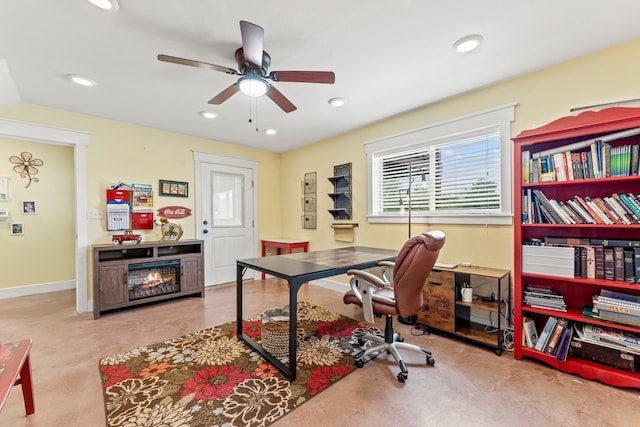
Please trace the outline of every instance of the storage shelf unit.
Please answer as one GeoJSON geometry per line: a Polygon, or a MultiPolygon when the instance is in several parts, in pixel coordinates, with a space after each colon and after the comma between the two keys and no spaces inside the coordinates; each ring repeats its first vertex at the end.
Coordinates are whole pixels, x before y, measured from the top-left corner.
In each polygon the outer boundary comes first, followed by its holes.
{"type": "Polygon", "coordinates": [[[303,182],[302,183],[302,229],[316,229],[316,217],[317,213],[316,202],[317,175],[315,171],[309,173],[305,173],[303,182]]]}
{"type": "Polygon", "coordinates": [[[480,267],[471,267],[459,266],[454,268],[433,268],[423,287],[423,308],[417,315],[418,322],[427,326],[474,343],[480,344],[494,349],[496,354],[501,354],[504,340],[504,332],[511,321],[511,274],[509,270],[480,267]],[[480,298],[475,298],[469,303],[462,301],[460,296],[462,287],[467,284],[485,280],[489,282],[486,292],[494,292],[496,301],[484,301],[480,298]],[[493,329],[488,332],[483,324],[477,322],[471,315],[476,311],[487,312],[492,320],[493,329]]]}
{"type": "MultiPolygon", "coordinates": [[[[575,278],[523,272],[522,263],[522,246],[525,241],[547,237],[568,237],[596,239],[640,240],[640,224],[564,224],[542,223],[531,224],[518,221],[514,227],[514,330],[515,342],[514,355],[517,360],[527,357],[539,360],[559,370],[615,386],[640,388],[640,372],[630,372],[569,355],[563,363],[555,357],[524,345],[518,337],[522,336],[522,317],[533,318],[539,333],[550,316],[566,319],[573,323],[589,324],[607,327],[640,335],[640,328],[583,317],[583,307],[592,305],[592,297],[604,289],[640,296],[640,285],[617,280],[609,280],[580,277],[575,278]],[[562,294],[567,305],[567,312],[531,307],[523,303],[524,290],[527,284],[549,285],[562,294]]],[[[514,207],[517,218],[523,211],[523,194],[529,190],[540,190],[549,198],[565,201],[577,196],[602,198],[617,193],[639,193],[640,177],[636,175],[546,182],[529,182],[526,164],[522,167],[523,151],[532,155],[549,149],[574,151],[570,145],[624,130],[640,127],[640,109],[616,107],[594,112],[585,112],[578,115],[565,117],[539,128],[521,132],[514,140],[515,171],[514,176],[514,207]]],[[[611,141],[610,146],[633,145],[640,144],[640,136],[630,136],[619,140],[611,141]]],[[[590,149],[584,146],[583,151],[590,149]]]]}
{"type": "Polygon", "coordinates": [[[98,319],[103,312],[190,295],[204,296],[203,249],[203,240],[186,240],[173,242],[157,242],[123,245],[93,245],[93,284],[94,318],[98,319]]]}
{"type": "Polygon", "coordinates": [[[335,220],[350,220],[352,217],[351,181],[351,163],[348,163],[340,165],[334,166],[334,176],[327,178],[332,184],[335,190],[331,193],[328,193],[329,197],[333,200],[334,208],[329,210],[335,220]]]}

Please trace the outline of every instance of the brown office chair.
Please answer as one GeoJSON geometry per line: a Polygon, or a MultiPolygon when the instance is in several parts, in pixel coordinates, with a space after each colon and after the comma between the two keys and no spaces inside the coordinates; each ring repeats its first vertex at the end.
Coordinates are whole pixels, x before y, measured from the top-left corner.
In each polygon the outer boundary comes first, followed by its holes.
{"type": "Polygon", "coordinates": [[[407,349],[426,353],[426,361],[429,366],[436,362],[430,351],[424,348],[403,342],[403,337],[393,331],[393,316],[399,315],[406,317],[416,314],[423,308],[423,285],[438,257],[440,250],[445,242],[445,234],[440,231],[431,231],[414,236],[405,243],[399,253],[394,264],[382,263],[383,271],[382,278],[365,271],[357,270],[349,270],[351,290],[344,295],[343,300],[345,304],[356,304],[363,307],[365,321],[373,324],[374,314],[386,316],[384,338],[373,334],[365,334],[357,339],[362,344],[370,340],[373,344],[355,355],[355,364],[359,368],[364,365],[366,356],[384,351],[393,355],[401,370],[397,377],[400,382],[405,382],[408,376],[408,369],[397,349],[407,349]],[[390,279],[384,273],[384,269],[393,266],[393,274],[390,279]]]}

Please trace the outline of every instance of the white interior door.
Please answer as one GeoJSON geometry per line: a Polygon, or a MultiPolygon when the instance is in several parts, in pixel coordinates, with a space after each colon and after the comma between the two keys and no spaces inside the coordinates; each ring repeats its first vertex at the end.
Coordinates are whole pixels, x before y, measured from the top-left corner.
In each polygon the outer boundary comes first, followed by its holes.
{"type": "Polygon", "coordinates": [[[236,259],[257,257],[257,248],[254,225],[254,205],[255,189],[253,184],[255,168],[229,165],[227,160],[227,164],[213,163],[200,163],[200,184],[198,188],[199,203],[196,217],[200,231],[200,238],[204,239],[205,261],[205,286],[214,285],[236,281],[236,259]]]}

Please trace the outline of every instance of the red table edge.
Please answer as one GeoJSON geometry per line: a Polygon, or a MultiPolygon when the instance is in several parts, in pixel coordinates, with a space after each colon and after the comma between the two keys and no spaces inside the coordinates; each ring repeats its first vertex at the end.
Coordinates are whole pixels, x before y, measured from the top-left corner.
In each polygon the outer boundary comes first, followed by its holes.
{"type": "MultiPolygon", "coordinates": [[[[0,377],[0,411],[2,410],[12,388],[17,385],[21,385],[25,407],[26,415],[34,414],[35,410],[31,375],[30,358],[30,351],[32,344],[32,339],[24,339],[17,342],[17,345],[11,352],[10,356],[4,359],[6,362],[5,368],[7,372],[14,372],[12,376],[0,377]],[[13,357],[16,355],[20,357],[13,357]]],[[[16,342],[0,345],[2,347],[16,344],[16,342]]]]}
{"type": "MultiPolygon", "coordinates": [[[[287,249],[287,254],[293,254],[292,249],[302,248],[304,252],[308,252],[308,241],[297,241],[286,243],[279,241],[275,241],[266,239],[268,240],[262,240],[262,257],[266,256],[266,247],[277,248],[277,254],[281,256],[281,249],[287,249]]],[[[264,281],[266,277],[265,273],[262,273],[261,277],[264,281]]]]}

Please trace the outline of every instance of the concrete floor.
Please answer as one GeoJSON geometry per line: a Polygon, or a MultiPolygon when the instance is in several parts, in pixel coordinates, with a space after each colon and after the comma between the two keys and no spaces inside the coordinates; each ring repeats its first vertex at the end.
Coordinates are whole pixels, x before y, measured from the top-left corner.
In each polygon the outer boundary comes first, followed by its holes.
{"type": "MultiPolygon", "coordinates": [[[[637,426],[640,413],[640,390],[619,389],[563,373],[533,360],[515,361],[510,351],[496,357],[493,350],[435,334],[425,335],[409,326],[396,323],[396,329],[406,340],[431,349],[436,360],[435,366],[427,367],[421,354],[405,352],[410,374],[404,385],[396,380],[397,366],[391,357],[380,356],[272,425],[276,427],[295,425],[316,426],[515,426],[637,426]]],[[[20,388],[14,387],[0,416],[0,427],[89,427],[106,425],[98,363],[100,358],[230,321],[235,319],[235,286],[230,284],[206,289],[206,298],[189,298],[107,314],[95,321],[92,314],[76,314],[74,290],[0,300],[0,340],[8,342],[30,337],[34,342],[31,353],[36,412],[26,418],[20,388]]],[[[287,284],[277,279],[264,281],[248,281],[245,289],[245,313],[252,314],[287,303],[287,284]]],[[[341,293],[306,284],[300,291],[298,299],[322,306],[350,317],[362,319],[359,307],[343,305],[341,293]]],[[[383,319],[377,319],[377,326],[383,329],[383,319]]]]}

